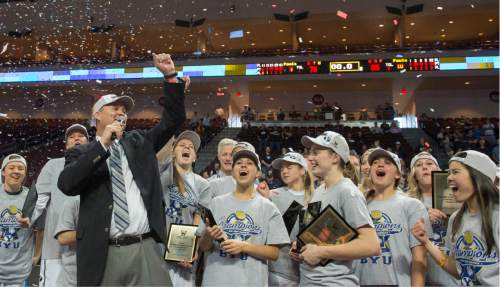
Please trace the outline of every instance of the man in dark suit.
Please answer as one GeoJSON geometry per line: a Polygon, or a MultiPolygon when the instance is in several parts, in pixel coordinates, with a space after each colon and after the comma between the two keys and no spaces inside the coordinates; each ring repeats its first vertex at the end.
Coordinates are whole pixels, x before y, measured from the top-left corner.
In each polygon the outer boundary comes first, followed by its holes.
{"type": "Polygon", "coordinates": [[[171,285],[168,271],[164,269],[163,258],[156,242],[164,242],[166,235],[162,193],[157,162],[155,155],[185,121],[184,92],[189,83],[189,77],[183,80],[176,78],[175,68],[169,54],[152,55],[155,67],[161,71],[165,77],[162,120],[150,130],[135,130],[124,133],[126,114],[134,105],[133,99],[127,96],[105,95],[96,102],[93,108],[93,121],[96,126],[96,140],[66,152],[66,165],[58,180],[58,186],[62,192],[68,195],[80,195],[80,214],[76,233],[77,243],[77,282],[79,286],[112,285],[171,285]]]}

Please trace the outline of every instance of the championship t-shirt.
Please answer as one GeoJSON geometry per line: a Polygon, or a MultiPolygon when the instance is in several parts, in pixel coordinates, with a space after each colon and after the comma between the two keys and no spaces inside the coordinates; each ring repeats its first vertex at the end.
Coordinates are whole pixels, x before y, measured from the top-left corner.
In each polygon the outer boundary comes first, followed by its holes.
{"type": "MultiPolygon", "coordinates": [[[[249,200],[238,200],[232,192],[214,198],[211,202],[209,207],[212,212],[217,223],[224,231],[229,239],[235,239],[258,245],[274,245],[289,244],[290,240],[280,213],[277,207],[267,199],[257,196],[249,200]]],[[[218,242],[214,241],[214,247],[207,252],[207,258],[202,285],[207,286],[268,286],[268,269],[267,262],[243,253],[233,256],[222,251],[218,242]]]]}

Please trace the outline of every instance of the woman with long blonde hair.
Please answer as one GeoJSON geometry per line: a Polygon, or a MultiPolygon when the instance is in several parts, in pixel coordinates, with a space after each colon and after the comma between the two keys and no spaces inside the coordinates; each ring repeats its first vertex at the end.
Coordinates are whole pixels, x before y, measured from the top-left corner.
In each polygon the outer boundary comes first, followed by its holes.
{"type": "MultiPolygon", "coordinates": [[[[271,164],[274,169],[279,169],[282,181],[284,182],[285,186],[269,191],[269,198],[278,208],[283,217],[287,217],[288,214],[293,214],[291,218],[295,218],[295,220],[288,219],[285,223],[291,241],[295,241],[299,231],[298,213],[300,209],[307,208],[307,202],[311,199],[314,189],[314,181],[312,175],[308,170],[307,161],[301,154],[294,152],[287,152],[283,158],[275,159],[271,164]],[[294,207],[294,203],[300,204],[294,207]]],[[[278,261],[273,262],[269,262],[269,286],[298,286],[299,282],[299,264],[288,256],[289,246],[284,246],[280,248],[280,255],[278,261]]]]}
{"type": "MultiPolygon", "coordinates": [[[[446,247],[445,241],[447,226],[447,215],[440,210],[432,208],[432,172],[441,170],[437,161],[429,152],[421,152],[412,158],[410,166],[411,170],[408,178],[409,186],[409,190],[408,195],[421,201],[426,207],[432,227],[432,235],[430,239],[435,245],[439,247],[441,251],[448,255],[450,250],[446,247]]],[[[426,277],[426,284],[434,286],[442,286],[459,285],[459,282],[439,267],[431,257],[428,257],[428,265],[426,277]]]]}
{"type": "Polygon", "coordinates": [[[358,186],[361,192],[364,194],[373,187],[370,179],[370,165],[368,161],[368,158],[371,153],[375,150],[375,148],[371,148],[367,150],[366,150],[361,157],[360,170],[360,183],[358,186]]]}

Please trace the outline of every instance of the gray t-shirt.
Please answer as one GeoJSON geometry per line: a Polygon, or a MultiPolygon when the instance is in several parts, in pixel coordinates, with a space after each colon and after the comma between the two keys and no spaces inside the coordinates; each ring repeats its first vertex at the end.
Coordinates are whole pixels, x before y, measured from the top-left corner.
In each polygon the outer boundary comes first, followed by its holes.
{"type": "MultiPolygon", "coordinates": [[[[268,262],[270,273],[275,273],[283,277],[296,282],[299,282],[299,263],[291,259],[288,254],[290,247],[291,246],[287,245],[281,247],[279,257],[277,261],[272,261],[268,262]]],[[[300,192],[294,191],[286,187],[282,187],[271,190],[269,198],[278,208],[282,216],[294,201],[295,201],[304,206],[304,191],[300,192]]],[[[299,230],[298,217],[289,235],[291,242],[296,240],[299,230]]]]}
{"type": "MultiPolygon", "coordinates": [[[[61,257],[62,269],[57,280],[57,286],[77,286],[76,246],[76,241],[73,245],[61,246],[62,248],[61,257]]],[[[80,202],[79,196],[69,198],[64,204],[57,224],[53,236],[57,239],[57,235],[65,231],[76,231],[78,219],[80,202]]]]}
{"type": "MultiPolygon", "coordinates": [[[[214,217],[218,224],[225,232],[229,239],[233,239],[246,241],[252,244],[261,245],[278,245],[290,243],[287,231],[280,213],[276,206],[267,199],[257,196],[247,201],[237,200],[232,192],[214,198],[211,202],[209,207],[213,213],[214,217]]],[[[243,253],[238,256],[232,256],[222,251],[218,242],[214,241],[214,245],[212,249],[207,252],[207,258],[202,285],[207,286],[268,286],[268,271],[267,262],[248,255],[249,254],[243,253]]]]}
{"type": "Polygon", "coordinates": [[[394,196],[386,200],[371,200],[368,204],[368,208],[376,230],[380,242],[381,252],[381,256],[373,256],[356,261],[355,266],[355,273],[360,280],[360,285],[388,285],[411,286],[411,278],[412,248],[421,244],[411,233],[411,229],[420,218],[424,218],[427,225],[428,230],[430,230],[428,215],[424,205],[418,200],[395,192],[394,196]]]}
{"type": "Polygon", "coordinates": [[[233,192],[236,187],[236,183],[235,179],[231,176],[227,176],[218,178],[209,181],[210,188],[208,191],[201,195],[200,200],[200,204],[206,207],[208,207],[212,199],[216,197],[224,194],[233,192]]]}
{"type": "Polygon", "coordinates": [[[499,278],[499,210],[498,203],[495,203],[491,216],[492,228],[495,245],[489,254],[487,254],[487,245],[482,231],[481,214],[470,214],[467,210],[463,215],[461,225],[456,235],[452,237],[452,226],[458,211],[453,214],[450,218],[448,226],[446,242],[451,254],[455,257],[458,272],[461,278],[461,284],[465,286],[481,285],[498,286],[499,278]]]}
{"type": "MultiPolygon", "coordinates": [[[[451,275],[439,266],[432,256],[428,255],[427,260],[426,285],[434,286],[438,285],[441,286],[455,286],[460,285],[460,281],[456,279],[451,275]]],[[[449,250],[446,246],[445,241],[447,229],[447,220],[438,220],[431,223],[432,231],[430,234],[429,239],[445,254],[449,255],[449,250]]],[[[426,196],[428,197],[423,197],[421,201],[425,205],[426,209],[432,208],[432,196],[426,196]]]]}
{"type": "MultiPolygon", "coordinates": [[[[50,159],[44,166],[37,179],[36,186],[38,197],[36,208],[34,213],[39,213],[40,209],[46,208],[46,214],[44,228],[44,234],[53,235],[63,206],[66,200],[71,199],[71,197],[66,195],[59,190],[57,186],[58,178],[61,172],[64,168],[65,162],[64,158],[50,159]],[[48,198],[48,201],[44,201],[44,204],[40,205],[40,201],[44,198],[48,198]]],[[[60,259],[61,257],[62,247],[53,236],[44,236],[42,248],[42,259],[60,259]]]]}
{"type": "MultiPolygon", "coordinates": [[[[320,185],[316,190],[312,196],[311,203],[317,202],[321,202],[321,210],[325,209],[330,204],[347,222],[352,227],[356,229],[366,226],[374,227],[366,206],[366,202],[362,194],[350,179],[344,178],[332,187],[326,189],[324,185],[320,185]]],[[[305,263],[300,263],[300,285],[305,286],[315,285],[318,286],[356,286],[360,284],[353,270],[353,261],[347,260],[333,260],[325,266],[320,265],[312,266],[305,263]]]]}
{"type": "Polygon", "coordinates": [[[21,216],[24,203],[30,189],[23,187],[21,192],[17,193],[8,193],[4,190],[4,186],[0,183],[0,282],[9,284],[20,283],[27,279],[31,271],[32,265],[32,259],[34,252],[34,237],[32,228],[21,228],[16,217],[21,216]]]}

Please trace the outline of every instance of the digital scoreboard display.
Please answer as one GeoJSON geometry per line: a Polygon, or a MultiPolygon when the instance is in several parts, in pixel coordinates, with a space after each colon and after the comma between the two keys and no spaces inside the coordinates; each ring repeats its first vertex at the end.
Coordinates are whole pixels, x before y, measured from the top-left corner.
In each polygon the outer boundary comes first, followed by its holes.
{"type": "Polygon", "coordinates": [[[354,61],[315,61],[299,62],[263,63],[257,64],[257,75],[280,75],[311,74],[320,74],[354,72],[391,72],[414,71],[433,71],[440,70],[439,58],[395,58],[391,59],[370,59],[354,61]]]}
{"type": "MultiPolygon", "coordinates": [[[[308,61],[296,61],[238,64],[194,65],[176,66],[176,71],[179,77],[186,76],[199,77],[262,76],[331,74],[350,73],[422,72],[429,71],[477,70],[500,69],[499,56],[476,56],[464,57],[439,57],[409,58],[401,57],[385,59],[340,60],[336,59],[308,61]]],[[[162,73],[153,66],[138,66],[134,67],[126,66],[110,68],[100,68],[86,69],[80,68],[74,69],[15,71],[0,72],[0,84],[5,83],[59,82],[72,81],[98,81],[159,79],[163,77],[162,73]]]]}

